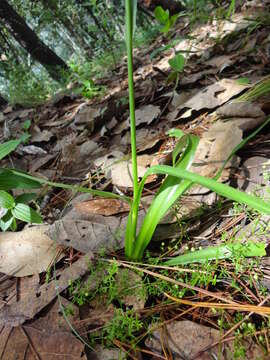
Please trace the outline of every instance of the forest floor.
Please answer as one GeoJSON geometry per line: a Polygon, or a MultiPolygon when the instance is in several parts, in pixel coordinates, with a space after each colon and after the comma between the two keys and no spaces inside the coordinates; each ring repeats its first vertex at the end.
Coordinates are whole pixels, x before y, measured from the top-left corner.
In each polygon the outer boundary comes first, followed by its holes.
{"type": "MultiPolygon", "coordinates": [[[[27,135],[28,140],[2,161],[4,166],[21,170],[43,179],[59,183],[57,188],[47,185],[27,191],[36,195],[31,204],[41,212],[45,224],[31,226],[19,222],[17,232],[0,233],[0,358],[4,360],[17,359],[153,359],[270,359],[270,259],[267,255],[269,242],[269,217],[228,201],[198,186],[193,187],[162,220],[145,255],[144,263],[126,262],[124,254],[124,235],[129,207],[119,200],[102,198],[65,188],[61,184],[77,185],[132,196],[127,75],[126,63],[124,58],[117,67],[107,73],[98,83],[106,88],[105,95],[90,100],[74,95],[70,89],[37,108],[5,107],[0,114],[2,142],[27,135]],[[240,240],[242,244],[261,241],[266,251],[263,257],[244,258],[240,252],[234,252],[230,258],[200,263],[196,262],[176,268],[161,266],[164,259],[208,246],[233,243],[240,240]]],[[[183,18],[171,32],[171,37],[159,36],[152,44],[134,51],[138,164],[140,179],[151,165],[170,164],[176,140],[166,132],[174,127],[201,138],[191,171],[212,178],[238,144],[262,125],[270,115],[269,89],[260,96],[254,90],[269,85],[270,55],[270,18],[264,0],[253,3],[227,20],[222,19],[211,23],[190,25],[188,18],[183,18]],[[166,81],[171,70],[168,60],[178,51],[186,55],[186,64],[177,86],[166,81]]],[[[252,137],[223,170],[221,180],[249,193],[256,193],[267,201],[270,197],[269,182],[270,126],[266,126],[252,137]]],[[[147,181],[139,217],[140,223],[163,178],[153,174],[147,181]]],[[[13,195],[22,195],[21,189],[14,189],[13,195]]]]}

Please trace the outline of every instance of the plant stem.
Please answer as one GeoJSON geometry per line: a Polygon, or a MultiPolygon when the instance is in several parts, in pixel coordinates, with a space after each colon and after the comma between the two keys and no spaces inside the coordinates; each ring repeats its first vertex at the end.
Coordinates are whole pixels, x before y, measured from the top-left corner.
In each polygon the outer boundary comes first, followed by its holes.
{"type": "MultiPolygon", "coordinates": [[[[126,29],[126,45],[127,49],[128,69],[129,102],[130,116],[130,131],[131,141],[132,163],[133,191],[133,202],[138,196],[139,187],[138,178],[137,158],[136,149],[136,129],[135,106],[134,86],[133,75],[133,34],[135,25],[134,23],[135,14],[133,13],[135,10],[134,5],[136,0],[126,0],[125,3],[126,29]]],[[[126,236],[126,242],[125,251],[128,258],[132,255],[133,247],[136,237],[136,232],[138,212],[137,206],[132,206],[130,217],[130,223],[126,226],[130,226],[130,229],[126,229],[129,234],[130,235],[126,236]]]]}
{"type": "Polygon", "coordinates": [[[127,48],[128,68],[128,75],[129,97],[130,121],[131,144],[132,160],[132,165],[133,187],[133,198],[136,198],[138,193],[138,174],[137,165],[136,142],[136,130],[135,107],[134,91],[133,72],[133,19],[132,0],[125,0],[126,12],[126,44],[127,48]]]}

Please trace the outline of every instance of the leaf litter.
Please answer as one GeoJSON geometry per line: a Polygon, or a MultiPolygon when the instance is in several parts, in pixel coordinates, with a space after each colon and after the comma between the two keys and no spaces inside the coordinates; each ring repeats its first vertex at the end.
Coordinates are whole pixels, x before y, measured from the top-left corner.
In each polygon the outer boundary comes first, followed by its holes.
{"type": "MultiPolygon", "coordinates": [[[[169,73],[169,62],[174,50],[159,54],[156,60],[150,61],[148,56],[158,43],[151,49],[142,49],[139,55],[146,60],[135,74],[139,157],[140,169],[139,176],[143,176],[148,166],[169,160],[173,145],[165,134],[168,129],[176,126],[186,131],[200,135],[201,141],[194,160],[192,171],[212,177],[216,174],[223,162],[248,131],[258,128],[269,113],[265,99],[255,102],[233,101],[266,73],[267,67],[262,57],[258,59],[256,50],[247,57],[248,49],[255,46],[257,33],[247,42],[233,36],[231,42],[224,41],[234,32],[246,31],[250,24],[245,13],[234,14],[232,21],[215,22],[195,28],[190,37],[175,46],[175,51],[190,50],[186,53],[187,65],[176,91],[164,85],[166,78],[160,72],[169,73]],[[250,83],[242,83],[237,80],[248,75],[250,83]],[[221,52],[216,40],[223,41],[221,52]],[[171,99],[168,108],[164,110],[167,99],[171,99]],[[169,94],[166,100],[159,95],[169,94]],[[253,68],[252,61],[259,65],[253,68]]],[[[61,294],[63,305],[69,306],[67,291],[71,283],[85,277],[96,253],[102,250],[119,258],[124,244],[123,240],[129,205],[118,200],[94,198],[79,202],[68,208],[63,217],[59,216],[74,194],[54,191],[48,193],[48,200],[42,209],[44,218],[51,221],[50,225],[27,228],[12,234],[1,234],[0,240],[1,272],[5,274],[0,279],[2,297],[0,307],[1,340],[0,347],[1,358],[8,359],[9,354],[17,353],[26,354],[26,359],[36,358],[38,353],[41,358],[50,359],[50,352],[69,358],[75,357],[86,358],[84,344],[75,337],[59,312],[57,294],[61,294]],[[45,347],[40,334],[41,328],[50,340],[45,347]],[[59,249],[63,252],[56,265],[52,265],[59,249]],[[21,288],[17,286],[17,281],[22,281],[21,288]]],[[[119,106],[127,85],[125,69],[114,79],[107,79],[108,93],[102,101],[87,101],[67,95],[61,95],[56,99],[35,109],[14,110],[10,105],[0,113],[1,121],[6,124],[2,136],[3,140],[10,132],[17,138],[22,135],[22,123],[30,118],[34,125],[29,130],[31,136],[28,145],[16,151],[12,157],[23,171],[38,171],[49,180],[55,180],[73,182],[130,195],[131,177],[129,154],[130,149],[126,105],[119,106]],[[24,151],[24,163],[20,158],[20,151],[24,151]]],[[[238,235],[242,242],[254,237],[269,244],[266,224],[269,219],[246,219],[240,215],[215,209],[217,197],[197,187],[181,200],[182,210],[177,209],[160,224],[154,236],[159,242],[182,237],[184,242],[176,252],[169,248],[169,254],[183,252],[186,246],[203,247],[222,243],[221,230],[238,235]],[[210,215],[198,215],[202,206],[210,207],[210,215]],[[185,231],[179,230],[179,220],[181,224],[185,231]]],[[[201,359],[209,359],[213,356],[223,356],[233,351],[233,342],[236,338],[224,341],[224,354],[219,354],[219,339],[226,335],[226,330],[221,334],[216,325],[217,314],[195,308],[189,320],[177,321],[173,319],[181,313],[172,308],[162,310],[163,327],[160,333],[153,328],[152,338],[146,335],[146,346],[153,356],[163,357],[170,352],[176,358],[200,356],[201,359]],[[170,319],[167,325],[165,317],[170,319]]],[[[240,153],[240,158],[232,158],[223,171],[221,181],[237,180],[239,189],[248,186],[248,191],[257,191],[254,184],[267,187],[267,181],[262,177],[265,156],[261,159],[240,153]]],[[[246,359],[252,359],[264,356],[259,345],[249,337],[246,341],[246,359]]],[[[137,303],[132,296],[119,298],[128,307],[135,307],[138,314],[147,313],[146,298],[137,303]]],[[[257,289],[259,282],[255,282],[249,293],[259,305],[264,298],[257,289]]],[[[83,317],[73,304],[75,314],[70,320],[78,330],[83,317]]],[[[154,177],[148,182],[147,193],[155,193],[160,178],[154,177]]],[[[90,332],[97,321],[90,313],[90,320],[84,328],[85,333],[90,332]]],[[[260,152],[267,151],[268,138],[261,134],[258,141],[265,147],[260,152]]],[[[265,282],[270,274],[265,257],[263,270],[265,282]]],[[[233,298],[225,286],[218,289],[224,297],[233,298]]],[[[101,308],[96,314],[96,319],[101,318],[105,310],[101,308]]],[[[134,280],[132,275],[128,282],[136,284],[140,277],[134,280]]],[[[130,351],[127,344],[122,344],[121,350],[130,351]]],[[[144,215],[144,203],[140,212],[140,222],[144,215]]],[[[152,307],[160,314],[159,303],[152,307]]],[[[99,345],[98,351],[105,354],[106,350],[99,345]]],[[[228,312],[226,316],[231,319],[234,314],[228,312]]],[[[224,262],[223,266],[229,269],[230,265],[224,262]]],[[[90,289],[96,290],[93,282],[90,289]]],[[[112,356],[119,356],[118,350],[112,356]]],[[[181,308],[187,312],[191,309],[181,308]]]]}

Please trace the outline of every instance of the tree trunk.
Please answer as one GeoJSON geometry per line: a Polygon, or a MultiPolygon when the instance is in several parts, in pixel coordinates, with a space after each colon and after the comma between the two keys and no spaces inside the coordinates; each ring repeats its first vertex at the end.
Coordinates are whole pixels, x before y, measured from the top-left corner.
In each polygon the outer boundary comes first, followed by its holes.
{"type": "Polygon", "coordinates": [[[16,40],[32,57],[43,65],[47,70],[53,79],[60,81],[62,77],[61,74],[61,70],[67,70],[68,68],[64,61],[59,57],[46,45],[42,42],[36,34],[27,24],[22,17],[18,15],[6,0],[0,0],[0,18],[5,26],[16,40]]]}
{"type": "Polygon", "coordinates": [[[178,13],[184,10],[184,8],[180,2],[176,0],[139,0],[139,4],[146,7],[150,10],[152,11],[158,6],[162,6],[164,10],[169,10],[171,15],[178,13]]]}
{"type": "Polygon", "coordinates": [[[7,101],[0,95],[0,108],[5,105],[7,105],[7,101]]]}
{"type": "MultiPolygon", "coordinates": [[[[59,21],[68,31],[81,48],[83,50],[85,50],[89,51],[90,49],[89,45],[87,43],[84,39],[84,35],[88,35],[86,34],[82,34],[78,33],[77,29],[74,29],[74,25],[66,15],[65,12],[61,11],[58,6],[57,2],[50,0],[41,0],[42,4],[43,4],[44,8],[49,8],[54,15],[59,21]]],[[[83,32],[85,31],[81,28],[83,32]]]]}

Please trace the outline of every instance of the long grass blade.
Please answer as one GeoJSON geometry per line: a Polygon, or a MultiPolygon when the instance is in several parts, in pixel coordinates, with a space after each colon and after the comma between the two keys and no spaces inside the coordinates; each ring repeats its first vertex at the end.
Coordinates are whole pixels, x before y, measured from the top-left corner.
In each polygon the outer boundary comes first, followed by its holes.
{"type": "MultiPolygon", "coordinates": [[[[184,180],[178,177],[168,176],[163,183],[159,191],[148,210],[137,238],[130,253],[127,254],[129,258],[136,259],[141,258],[145,249],[150,241],[157,226],[161,219],[181,195],[188,190],[192,184],[192,182],[188,180],[184,180]]],[[[176,168],[183,169],[187,169],[191,164],[193,160],[199,140],[196,136],[190,135],[186,137],[187,141],[187,146],[182,156],[176,163],[176,168]]],[[[134,200],[134,206],[139,207],[140,197],[134,200]]],[[[135,238],[136,234],[136,229],[133,228],[133,234],[127,233],[135,238]]]]}
{"type": "Polygon", "coordinates": [[[143,187],[145,183],[147,177],[154,174],[160,174],[173,176],[188,180],[194,183],[198,184],[211,190],[224,197],[240,203],[249,206],[253,209],[258,211],[262,213],[270,215],[270,203],[263,200],[256,196],[251,195],[243,192],[225,184],[220,183],[213,179],[208,178],[182,169],[173,168],[169,166],[163,165],[158,165],[151,168],[146,172],[141,182],[140,187],[143,187]]]}
{"type": "Polygon", "coordinates": [[[214,260],[230,258],[235,254],[239,254],[244,257],[252,257],[257,256],[261,257],[266,255],[265,247],[266,247],[265,243],[256,243],[250,241],[244,244],[240,243],[224,244],[217,246],[213,246],[200,250],[181,255],[171,259],[165,262],[165,265],[171,266],[188,264],[196,262],[205,262],[210,260],[214,260]]]}
{"type": "MultiPolygon", "coordinates": [[[[6,169],[0,168],[0,175],[3,170],[4,173],[7,172],[17,180],[14,180],[19,182],[20,178],[24,180],[23,184],[27,185],[28,181],[30,182],[29,188],[34,188],[40,185],[47,185],[59,188],[66,189],[76,192],[90,193],[94,195],[107,198],[120,199],[129,203],[131,203],[131,200],[128,196],[120,195],[109,192],[98,190],[96,190],[89,188],[61,183],[49,181],[48,180],[39,178],[17,170],[11,169],[6,169]]],[[[1,189],[1,182],[0,184],[1,189]]],[[[1,181],[1,177],[0,180],[1,181]]]]}

